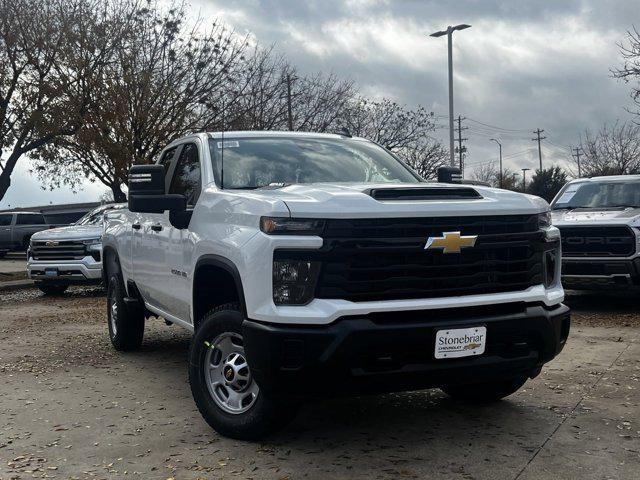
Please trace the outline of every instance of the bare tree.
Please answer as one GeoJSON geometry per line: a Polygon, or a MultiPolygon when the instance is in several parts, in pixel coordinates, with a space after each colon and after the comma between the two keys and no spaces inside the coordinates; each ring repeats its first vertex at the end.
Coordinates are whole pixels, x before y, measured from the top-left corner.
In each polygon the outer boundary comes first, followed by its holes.
{"type": "Polygon", "coordinates": [[[581,147],[584,153],[581,159],[581,168],[583,176],[631,174],[640,172],[640,126],[632,123],[621,123],[617,122],[612,126],[604,125],[597,134],[592,134],[588,129],[581,140],[581,147]]]}
{"type": "MultiPolygon", "coordinates": [[[[626,83],[632,83],[631,96],[635,103],[640,107],[640,33],[634,26],[633,29],[627,32],[627,44],[623,43],[618,43],[623,60],[623,67],[611,69],[614,77],[622,80],[626,83]]],[[[640,116],[640,110],[635,113],[640,116]]]]}
{"type": "Polygon", "coordinates": [[[480,165],[475,168],[472,175],[472,179],[478,181],[483,182],[495,187],[499,184],[499,174],[497,166],[493,163],[485,163],[480,165]]]}
{"type": "Polygon", "coordinates": [[[401,149],[397,152],[405,162],[423,178],[432,180],[437,178],[437,172],[438,168],[447,165],[449,160],[449,151],[440,142],[430,137],[426,136],[421,139],[401,149]]]}
{"type": "Polygon", "coordinates": [[[189,26],[184,22],[187,14],[185,4],[172,5],[166,11],[154,3],[148,3],[135,11],[133,27],[123,34],[107,68],[93,83],[100,85],[102,102],[88,116],[87,120],[74,136],[60,138],[39,152],[39,177],[51,186],[74,185],[86,178],[98,180],[110,188],[116,201],[126,199],[121,187],[126,184],[128,168],[135,163],[150,163],[166,144],[185,133],[207,129],[218,121],[220,114],[220,105],[236,67],[241,61],[246,44],[224,26],[215,22],[206,32],[200,21],[189,26]]]}
{"type": "MultiPolygon", "coordinates": [[[[94,80],[101,76],[116,43],[128,25],[115,20],[113,3],[94,0],[0,0],[0,200],[11,185],[11,176],[20,158],[54,141],[76,133],[96,101],[94,80]]],[[[119,12],[120,19],[125,17],[126,7],[122,5],[119,12]]]]}

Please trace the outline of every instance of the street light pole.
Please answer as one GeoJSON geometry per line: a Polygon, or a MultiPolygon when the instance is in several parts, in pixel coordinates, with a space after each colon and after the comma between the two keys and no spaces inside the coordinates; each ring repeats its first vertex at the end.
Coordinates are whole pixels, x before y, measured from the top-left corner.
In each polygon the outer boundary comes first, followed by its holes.
{"type": "Polygon", "coordinates": [[[453,96],[453,68],[452,45],[452,33],[457,30],[462,30],[470,27],[470,25],[464,24],[453,26],[448,26],[446,30],[436,32],[429,35],[432,37],[438,37],[447,35],[448,45],[448,75],[449,97],[449,119],[450,141],[450,162],[451,166],[455,166],[454,143],[454,119],[453,96]]]}
{"type": "Polygon", "coordinates": [[[526,171],[530,170],[530,168],[522,168],[523,176],[523,194],[526,190],[526,171]]]}
{"type": "Polygon", "coordinates": [[[502,147],[501,142],[496,139],[492,138],[489,140],[496,142],[499,146],[499,188],[503,188],[503,176],[502,157],[502,147]]]}

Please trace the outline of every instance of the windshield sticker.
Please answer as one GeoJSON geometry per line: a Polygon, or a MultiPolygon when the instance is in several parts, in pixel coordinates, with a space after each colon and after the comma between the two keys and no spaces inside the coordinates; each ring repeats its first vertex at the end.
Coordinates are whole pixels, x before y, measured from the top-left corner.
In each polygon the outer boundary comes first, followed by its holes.
{"type": "Polygon", "coordinates": [[[239,147],[239,142],[237,141],[226,141],[222,142],[220,141],[218,142],[217,143],[217,147],[218,149],[227,148],[235,148],[239,147]]]}
{"type": "Polygon", "coordinates": [[[573,197],[577,191],[578,190],[575,190],[571,191],[567,191],[563,193],[556,203],[568,203],[573,197]]]}

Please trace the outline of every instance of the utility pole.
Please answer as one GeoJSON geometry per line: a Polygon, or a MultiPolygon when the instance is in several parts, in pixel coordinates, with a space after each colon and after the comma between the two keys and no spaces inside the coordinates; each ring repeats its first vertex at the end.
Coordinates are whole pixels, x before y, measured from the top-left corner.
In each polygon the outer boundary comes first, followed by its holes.
{"type": "Polygon", "coordinates": [[[468,127],[462,127],[462,122],[466,118],[459,116],[457,120],[459,126],[455,129],[458,134],[458,140],[457,138],[458,143],[459,163],[459,167],[462,174],[462,178],[464,178],[464,161],[463,159],[466,152],[466,147],[463,146],[463,141],[467,141],[467,138],[462,138],[462,131],[468,129],[468,127]]]}
{"type": "Polygon", "coordinates": [[[287,102],[288,124],[288,130],[293,132],[292,102],[292,96],[291,89],[292,79],[290,73],[287,73],[286,77],[287,91],[287,102]]]}
{"type": "Polygon", "coordinates": [[[584,153],[581,148],[582,147],[577,147],[571,150],[575,152],[572,155],[575,159],[576,157],[578,169],[578,178],[582,178],[581,171],[581,167],[580,158],[583,153],[584,153]]]}
{"type": "Polygon", "coordinates": [[[541,171],[542,169],[542,163],[541,144],[541,140],[545,139],[547,137],[541,137],[541,134],[545,131],[538,128],[537,130],[532,133],[537,134],[537,138],[533,138],[532,141],[537,141],[538,145],[539,161],[539,167],[541,171]]]}
{"type": "Polygon", "coordinates": [[[470,25],[464,24],[454,26],[448,26],[446,30],[440,31],[430,34],[431,37],[439,37],[447,35],[448,43],[448,69],[449,103],[449,119],[450,141],[450,165],[455,167],[454,144],[454,120],[453,97],[453,73],[452,40],[452,33],[457,30],[462,30],[470,27],[470,25]]]}
{"type": "Polygon", "coordinates": [[[502,156],[502,147],[501,142],[496,139],[492,138],[490,140],[495,142],[498,144],[499,148],[499,188],[503,188],[503,177],[502,156]]]}
{"type": "Polygon", "coordinates": [[[523,176],[523,190],[522,188],[523,194],[526,190],[526,171],[528,171],[531,169],[529,168],[522,168],[523,176]]]}

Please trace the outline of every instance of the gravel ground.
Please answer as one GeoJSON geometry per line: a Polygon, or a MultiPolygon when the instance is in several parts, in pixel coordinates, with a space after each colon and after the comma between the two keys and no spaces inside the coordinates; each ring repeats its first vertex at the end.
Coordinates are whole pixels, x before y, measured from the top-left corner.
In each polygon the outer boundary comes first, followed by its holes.
{"type": "Polygon", "coordinates": [[[104,296],[102,290],[75,288],[60,298],[50,300],[34,289],[0,294],[0,371],[3,379],[0,385],[0,479],[47,478],[198,478],[351,479],[395,478],[474,479],[639,479],[640,463],[640,317],[637,313],[638,299],[632,296],[570,295],[567,302],[574,308],[574,322],[569,343],[563,353],[515,395],[497,404],[472,408],[451,401],[437,390],[389,395],[317,401],[303,407],[295,421],[281,433],[262,443],[246,443],[222,438],[209,429],[196,410],[188,389],[186,361],[189,338],[184,331],[155,319],[148,322],[142,352],[122,355],[111,349],[106,332],[104,296]]]}

